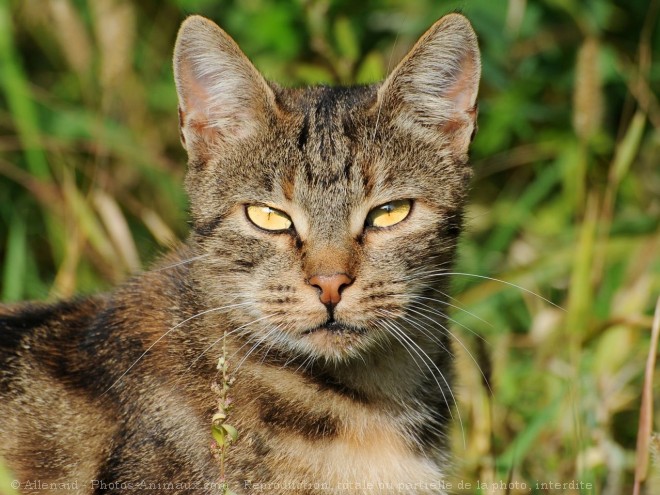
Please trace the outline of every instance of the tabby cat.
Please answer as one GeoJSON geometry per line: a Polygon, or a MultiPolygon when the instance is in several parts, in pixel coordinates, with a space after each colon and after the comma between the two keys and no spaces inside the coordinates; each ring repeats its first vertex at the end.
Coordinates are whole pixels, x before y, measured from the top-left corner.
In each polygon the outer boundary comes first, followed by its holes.
{"type": "Polygon", "coordinates": [[[449,461],[447,437],[453,409],[451,336],[445,326],[443,296],[454,256],[469,179],[468,147],[475,132],[480,59],[475,33],[462,14],[450,14],[435,22],[382,84],[357,87],[283,88],[264,79],[228,35],[210,20],[194,15],[183,23],[176,42],[174,64],[182,142],[190,158],[186,186],[190,198],[193,230],[187,242],[146,273],[132,279],[112,293],[52,304],[27,303],[0,308],[0,454],[22,493],[224,493],[223,480],[235,494],[445,494],[449,461]],[[212,418],[218,407],[219,358],[224,348],[232,406],[227,422],[238,430],[238,438],[226,449],[222,469],[211,436],[212,418]]]}

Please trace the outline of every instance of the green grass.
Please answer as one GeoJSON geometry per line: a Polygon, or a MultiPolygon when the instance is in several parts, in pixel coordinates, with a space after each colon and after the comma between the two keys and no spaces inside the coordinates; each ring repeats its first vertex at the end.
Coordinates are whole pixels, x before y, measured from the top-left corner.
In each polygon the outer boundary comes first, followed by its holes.
{"type": "MultiPolygon", "coordinates": [[[[537,2],[476,0],[470,2],[422,0],[251,2],[198,0],[108,2],[11,0],[0,4],[0,294],[4,302],[30,298],[48,299],[105,290],[153,260],[187,232],[186,199],[181,188],[186,158],[179,141],[170,58],[177,26],[188,13],[202,13],[221,24],[268,77],[286,84],[370,82],[381,79],[433,20],[458,7],[471,19],[480,38],[484,65],[480,103],[480,127],[472,152],[475,174],[457,272],[496,278],[504,282],[464,275],[454,276],[453,331],[465,347],[457,344],[459,404],[465,430],[453,432],[456,458],[455,483],[527,482],[529,490],[510,489],[509,493],[550,493],[533,488],[536,482],[591,482],[593,490],[556,490],[551,493],[632,493],[644,368],[649,349],[653,309],[660,290],[660,41],[657,0],[606,1],[541,0],[537,2]]],[[[654,413],[652,427],[659,429],[660,414],[654,413]]]]}

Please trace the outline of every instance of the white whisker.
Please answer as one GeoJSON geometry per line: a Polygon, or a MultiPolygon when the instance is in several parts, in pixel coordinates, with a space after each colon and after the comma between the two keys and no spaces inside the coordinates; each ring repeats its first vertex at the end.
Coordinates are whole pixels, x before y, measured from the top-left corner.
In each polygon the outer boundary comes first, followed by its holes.
{"type": "Polygon", "coordinates": [[[172,264],[156,268],[153,269],[152,272],[156,272],[173,268],[193,262],[207,257],[211,255],[209,253],[197,256],[172,264]]]}
{"type": "Polygon", "coordinates": [[[185,319],[169,329],[158,338],[122,373],[103,393],[103,395],[113,388],[117,384],[149,351],[169,334],[186,323],[205,314],[251,304],[246,302],[247,303],[241,303],[213,308],[203,311],[185,319]]]}
{"type": "MultiPolygon", "coordinates": [[[[250,355],[265,341],[272,335],[273,335],[279,331],[282,325],[280,324],[266,331],[263,336],[255,343],[241,359],[237,365],[234,369],[234,372],[238,371],[250,355]]],[[[255,339],[248,339],[248,341],[239,348],[234,354],[235,356],[242,349],[247,345],[255,339]]]]}
{"type": "MultiPolygon", "coordinates": [[[[427,311],[433,314],[443,318],[457,325],[466,330],[485,343],[488,344],[485,338],[480,335],[465,325],[457,321],[441,311],[416,299],[423,299],[438,302],[434,299],[421,296],[415,296],[415,300],[411,303],[411,306],[415,306],[421,309],[423,308],[427,311]]],[[[481,321],[492,326],[487,322],[477,317],[481,321]]],[[[446,304],[452,307],[456,306],[446,304]]]]}
{"type": "MultiPolygon", "coordinates": [[[[480,365],[474,356],[462,341],[459,337],[458,337],[446,327],[432,318],[412,308],[409,308],[409,311],[413,312],[428,320],[434,324],[439,325],[442,330],[444,330],[445,334],[450,337],[457,341],[461,347],[465,350],[475,364],[488,388],[491,396],[494,396],[494,393],[487,378],[480,365]]],[[[408,317],[422,324],[419,320],[409,314],[408,317]]]]}
{"type": "MultiPolygon", "coordinates": [[[[454,301],[458,303],[457,299],[434,287],[428,285],[427,289],[428,288],[438,293],[443,296],[442,302],[446,305],[455,309],[461,311],[485,324],[486,325],[492,328],[493,324],[487,321],[473,313],[457,305],[449,303],[448,300],[454,301]]],[[[431,298],[420,296],[414,296],[417,298],[422,299],[435,300],[431,298]]],[[[461,325],[457,321],[451,320],[458,324],[461,325]]]]}
{"type": "Polygon", "coordinates": [[[258,322],[272,317],[277,315],[274,313],[256,319],[242,325],[238,327],[223,335],[208,346],[195,358],[186,370],[187,373],[201,357],[205,355],[210,349],[216,345],[226,337],[236,333],[241,330],[253,324],[258,322]]]}
{"type": "Polygon", "coordinates": [[[498,282],[518,289],[529,294],[539,298],[544,301],[560,310],[565,311],[565,309],[537,293],[534,292],[519,285],[500,279],[492,277],[481,275],[467,273],[457,272],[443,272],[437,274],[425,276],[422,278],[429,278],[435,276],[465,276],[478,278],[498,282]]]}
{"type": "MultiPolygon", "coordinates": [[[[383,324],[387,323],[388,328],[392,331],[395,337],[408,352],[416,363],[416,361],[410,352],[411,349],[422,361],[438,387],[441,393],[451,419],[454,419],[449,402],[443,388],[428,363],[432,365],[438,373],[446,386],[448,391],[452,398],[453,402],[456,407],[457,415],[465,445],[466,445],[465,432],[459,408],[450,385],[442,372],[424,350],[400,328],[396,324],[393,320],[380,320],[383,324]],[[406,347],[405,342],[412,345],[406,347]]],[[[385,310],[381,311],[385,313],[391,313],[385,310]]],[[[423,374],[424,372],[420,369],[423,374]]]]}

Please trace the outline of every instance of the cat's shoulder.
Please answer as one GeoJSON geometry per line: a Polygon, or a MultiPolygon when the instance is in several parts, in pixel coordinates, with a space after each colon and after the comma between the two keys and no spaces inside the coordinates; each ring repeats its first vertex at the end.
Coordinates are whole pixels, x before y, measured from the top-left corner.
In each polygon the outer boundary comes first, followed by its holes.
{"type": "Polygon", "coordinates": [[[69,332],[94,325],[95,320],[134,309],[138,314],[142,305],[152,299],[175,298],[188,289],[188,264],[194,256],[187,247],[183,246],[156,261],[150,270],[136,275],[118,287],[112,292],[52,302],[25,302],[0,304],[0,348],[14,345],[23,338],[47,332],[51,338],[56,338],[60,332],[69,332]]]}
{"type": "Polygon", "coordinates": [[[66,323],[68,327],[77,322],[85,322],[104,308],[107,303],[107,295],[80,297],[73,299],[49,303],[39,302],[29,302],[0,304],[0,347],[6,345],[14,338],[36,332],[42,329],[55,327],[66,323]]]}

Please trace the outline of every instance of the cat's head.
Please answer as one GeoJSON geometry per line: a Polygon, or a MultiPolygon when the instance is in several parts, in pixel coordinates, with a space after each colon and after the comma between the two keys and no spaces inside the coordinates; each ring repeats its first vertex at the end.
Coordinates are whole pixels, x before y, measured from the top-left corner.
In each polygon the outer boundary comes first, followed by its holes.
{"type": "Polygon", "coordinates": [[[382,84],[362,87],[287,89],[266,81],[224,31],[210,21],[196,15],[187,19],[179,31],[174,58],[182,141],[190,157],[187,184],[193,219],[192,239],[203,255],[195,272],[207,303],[226,311],[238,332],[260,345],[302,355],[344,359],[396,341],[418,340],[428,333],[438,308],[430,300],[442,296],[431,290],[443,287],[452,262],[470,170],[467,165],[467,150],[476,128],[476,102],[480,71],[480,58],[475,34],[465,17],[453,14],[442,18],[429,29],[382,84]]]}

